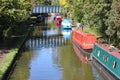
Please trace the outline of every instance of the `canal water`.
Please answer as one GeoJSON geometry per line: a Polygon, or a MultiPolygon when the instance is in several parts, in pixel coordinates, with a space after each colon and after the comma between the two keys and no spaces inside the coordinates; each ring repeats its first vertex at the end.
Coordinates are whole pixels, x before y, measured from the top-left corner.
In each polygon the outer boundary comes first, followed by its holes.
{"type": "MultiPolygon", "coordinates": [[[[45,30],[41,31],[43,29],[37,29],[41,35],[36,37],[30,37],[26,42],[24,45],[20,58],[17,60],[16,67],[15,67],[13,72],[10,77],[9,80],[104,80],[93,65],[89,64],[82,63],[75,53],[70,39],[71,31],[72,30],[60,30],[60,29],[56,27],[54,28],[49,28],[45,30]],[[63,35],[60,35],[61,34],[63,35]]],[[[41,27],[40,25],[39,27],[41,27]]],[[[37,26],[36,28],[38,28],[37,26]]]]}

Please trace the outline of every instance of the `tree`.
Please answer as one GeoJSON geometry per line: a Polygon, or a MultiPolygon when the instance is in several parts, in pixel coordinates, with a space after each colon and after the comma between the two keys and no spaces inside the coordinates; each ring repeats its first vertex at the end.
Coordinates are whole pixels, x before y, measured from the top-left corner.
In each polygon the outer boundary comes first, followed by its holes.
{"type": "Polygon", "coordinates": [[[51,5],[54,5],[59,6],[60,4],[60,0],[51,0],[51,5]]]}
{"type": "MultiPolygon", "coordinates": [[[[106,35],[107,35],[110,37],[108,38],[115,42],[119,42],[120,38],[120,2],[119,2],[116,0],[114,1],[113,2],[111,6],[111,10],[108,12],[107,16],[108,14],[108,19],[106,21],[107,30],[106,31],[106,35]]],[[[110,42],[109,41],[109,43],[110,43],[110,42]]]]}
{"type": "MultiPolygon", "coordinates": [[[[74,0],[76,1],[70,0],[64,0],[64,1],[63,5],[64,4],[69,10],[69,14],[72,14],[72,18],[79,21],[83,24],[85,24],[92,29],[96,30],[99,34],[100,32],[102,37],[103,36],[106,40],[108,37],[108,35],[110,39],[109,40],[111,39],[111,42],[115,44],[115,42],[119,42],[120,40],[120,0],[74,0]]],[[[62,2],[63,0],[59,0],[62,2]]]]}
{"type": "Polygon", "coordinates": [[[7,36],[8,36],[9,33],[7,32],[11,32],[11,29],[14,29],[15,26],[19,24],[18,23],[22,22],[28,19],[28,18],[30,14],[29,11],[30,13],[31,7],[32,5],[30,0],[25,0],[27,1],[23,0],[1,0],[0,3],[2,3],[0,7],[0,34],[1,32],[0,36],[4,36],[2,37],[7,36]]]}
{"type": "Polygon", "coordinates": [[[35,5],[51,5],[51,0],[34,0],[33,3],[34,1],[35,5]]]}

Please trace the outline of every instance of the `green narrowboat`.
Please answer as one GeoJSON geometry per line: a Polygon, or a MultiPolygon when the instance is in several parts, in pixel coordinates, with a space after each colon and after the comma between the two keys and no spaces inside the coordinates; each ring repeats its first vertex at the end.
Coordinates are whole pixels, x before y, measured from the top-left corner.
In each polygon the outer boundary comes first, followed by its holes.
{"type": "Polygon", "coordinates": [[[105,76],[110,80],[120,80],[120,50],[112,46],[107,44],[103,44],[95,43],[94,46],[93,51],[91,55],[92,57],[92,61],[94,65],[104,73],[105,73],[105,76]]]}

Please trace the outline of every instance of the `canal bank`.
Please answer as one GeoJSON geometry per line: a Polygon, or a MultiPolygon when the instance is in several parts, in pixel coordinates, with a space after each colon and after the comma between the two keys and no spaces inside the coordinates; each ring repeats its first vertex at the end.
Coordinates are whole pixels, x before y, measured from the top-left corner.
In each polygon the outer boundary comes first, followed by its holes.
{"type": "Polygon", "coordinates": [[[11,73],[13,68],[14,68],[17,61],[17,60],[21,54],[20,55],[20,50],[21,50],[23,45],[29,36],[31,31],[32,31],[32,26],[29,26],[29,30],[28,28],[24,35],[17,36],[13,37],[9,45],[10,45],[9,48],[9,52],[4,56],[4,53],[2,57],[5,57],[3,58],[3,62],[1,62],[0,67],[0,80],[7,80],[9,78],[9,74],[11,73]]]}

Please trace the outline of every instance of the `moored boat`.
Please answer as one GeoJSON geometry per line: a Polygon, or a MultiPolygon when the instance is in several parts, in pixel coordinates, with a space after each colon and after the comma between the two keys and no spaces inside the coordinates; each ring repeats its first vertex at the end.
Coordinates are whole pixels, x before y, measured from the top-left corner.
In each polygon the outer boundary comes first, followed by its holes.
{"type": "Polygon", "coordinates": [[[72,27],[71,20],[68,18],[64,18],[61,23],[61,28],[64,29],[72,29],[72,27]]]}
{"type": "Polygon", "coordinates": [[[94,46],[92,54],[92,61],[95,66],[104,73],[105,76],[110,80],[120,80],[120,71],[119,73],[120,69],[120,50],[112,46],[107,44],[103,44],[95,43],[94,46]]]}
{"type": "Polygon", "coordinates": [[[73,32],[72,42],[73,44],[73,48],[76,54],[82,62],[86,62],[84,63],[88,62],[88,61],[90,58],[90,54],[92,51],[92,47],[93,49],[94,44],[96,41],[96,36],[82,31],[80,28],[76,28],[78,29],[74,29],[73,32]]]}
{"type": "Polygon", "coordinates": [[[73,32],[73,41],[77,44],[83,49],[88,50],[93,48],[94,44],[97,40],[95,35],[91,34],[88,33],[83,31],[79,28],[78,29],[74,29],[73,32]]]}
{"type": "Polygon", "coordinates": [[[61,22],[62,20],[61,16],[56,16],[56,21],[55,19],[56,23],[56,26],[59,27],[61,26],[61,22]]]}

